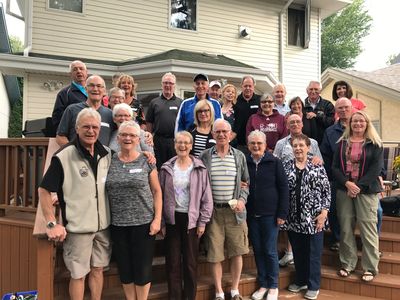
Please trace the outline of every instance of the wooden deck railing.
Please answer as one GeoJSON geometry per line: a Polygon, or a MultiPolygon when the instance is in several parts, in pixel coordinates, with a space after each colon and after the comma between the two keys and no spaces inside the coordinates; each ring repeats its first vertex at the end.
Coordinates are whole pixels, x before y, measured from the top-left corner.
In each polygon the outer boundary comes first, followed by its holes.
{"type": "Polygon", "coordinates": [[[0,216],[4,216],[7,210],[15,210],[31,212],[35,212],[38,204],[38,196],[37,189],[43,175],[43,169],[47,152],[48,142],[49,138],[12,138],[8,139],[0,139],[0,216]]]}

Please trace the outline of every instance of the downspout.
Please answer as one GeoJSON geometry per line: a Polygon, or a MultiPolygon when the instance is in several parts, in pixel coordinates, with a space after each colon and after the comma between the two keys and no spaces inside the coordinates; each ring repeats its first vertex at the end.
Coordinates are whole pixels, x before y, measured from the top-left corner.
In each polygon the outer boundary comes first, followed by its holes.
{"type": "Polygon", "coordinates": [[[32,37],[33,17],[33,1],[25,1],[26,8],[25,25],[25,44],[26,46],[23,51],[23,55],[26,57],[29,56],[29,53],[32,49],[32,37]]]}
{"type": "Polygon", "coordinates": [[[284,82],[284,46],[283,48],[284,40],[284,31],[283,33],[284,28],[284,24],[283,19],[284,21],[284,15],[286,12],[288,8],[294,0],[288,0],[288,1],[282,9],[279,14],[279,78],[280,82],[284,82]]]}

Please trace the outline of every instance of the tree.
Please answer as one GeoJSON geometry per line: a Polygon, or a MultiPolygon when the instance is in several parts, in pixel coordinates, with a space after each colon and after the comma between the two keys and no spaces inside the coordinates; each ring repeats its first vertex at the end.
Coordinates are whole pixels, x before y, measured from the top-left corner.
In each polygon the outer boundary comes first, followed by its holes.
{"type": "Polygon", "coordinates": [[[24,48],[23,42],[17,37],[15,36],[9,36],[11,48],[12,53],[22,52],[24,48]]]}
{"type": "Polygon", "coordinates": [[[372,19],[367,10],[363,6],[365,0],[354,0],[352,4],[346,7],[342,10],[331,16],[323,20],[321,31],[321,72],[323,72],[326,68],[331,67],[346,69],[354,66],[356,57],[362,52],[361,43],[362,38],[368,35],[371,25],[372,19]]]}
{"type": "Polygon", "coordinates": [[[390,55],[387,62],[386,63],[387,65],[391,65],[400,63],[400,54],[394,54],[390,55]]]}

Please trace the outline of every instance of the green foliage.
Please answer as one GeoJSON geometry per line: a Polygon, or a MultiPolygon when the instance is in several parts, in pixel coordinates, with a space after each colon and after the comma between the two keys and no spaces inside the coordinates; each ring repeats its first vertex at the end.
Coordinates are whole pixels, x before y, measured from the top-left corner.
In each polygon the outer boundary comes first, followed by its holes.
{"type": "Polygon", "coordinates": [[[23,110],[22,112],[23,105],[22,98],[20,98],[11,108],[9,123],[8,135],[10,138],[15,137],[22,137],[22,118],[23,110]]]}
{"type": "Polygon", "coordinates": [[[400,54],[393,54],[389,56],[387,61],[386,63],[387,65],[391,65],[395,64],[400,63],[400,54]]]}
{"type": "Polygon", "coordinates": [[[321,32],[321,72],[323,72],[326,68],[331,67],[346,69],[354,66],[356,57],[362,52],[361,43],[362,38],[368,35],[371,25],[372,19],[363,6],[365,0],[354,0],[353,3],[337,13],[323,20],[321,32]]]}
{"type": "Polygon", "coordinates": [[[12,53],[16,53],[21,52],[23,51],[24,47],[23,43],[18,37],[14,36],[10,35],[12,36],[9,36],[11,47],[11,49],[12,53]]]}

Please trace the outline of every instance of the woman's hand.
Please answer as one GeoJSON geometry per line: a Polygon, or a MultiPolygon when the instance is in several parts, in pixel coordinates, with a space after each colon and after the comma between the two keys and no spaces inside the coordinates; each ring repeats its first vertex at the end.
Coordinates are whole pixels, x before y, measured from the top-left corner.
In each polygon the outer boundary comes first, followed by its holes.
{"type": "Polygon", "coordinates": [[[323,161],[320,157],[316,156],[313,156],[311,160],[311,163],[314,165],[323,165],[323,161]]]}
{"type": "Polygon", "coordinates": [[[280,226],[278,225],[283,225],[285,222],[285,220],[280,218],[277,218],[277,225],[280,226]]]}
{"type": "Polygon", "coordinates": [[[316,228],[318,232],[322,231],[324,227],[327,216],[327,210],[322,210],[320,214],[314,219],[315,225],[316,223],[316,228]]]}
{"type": "Polygon", "coordinates": [[[151,224],[150,226],[150,230],[149,235],[151,235],[151,236],[155,235],[160,231],[161,227],[161,220],[155,219],[154,219],[151,224]]]}
{"type": "Polygon", "coordinates": [[[345,184],[345,185],[347,189],[347,194],[350,198],[354,198],[359,194],[361,190],[360,189],[354,182],[348,181],[345,184]]]}
{"type": "Polygon", "coordinates": [[[145,131],[144,135],[145,139],[145,143],[149,146],[153,147],[154,145],[153,141],[153,137],[151,133],[147,131],[145,131]]]}
{"type": "Polygon", "coordinates": [[[202,234],[203,235],[205,231],[205,226],[198,226],[197,229],[197,234],[198,238],[201,238],[202,234]]]}

